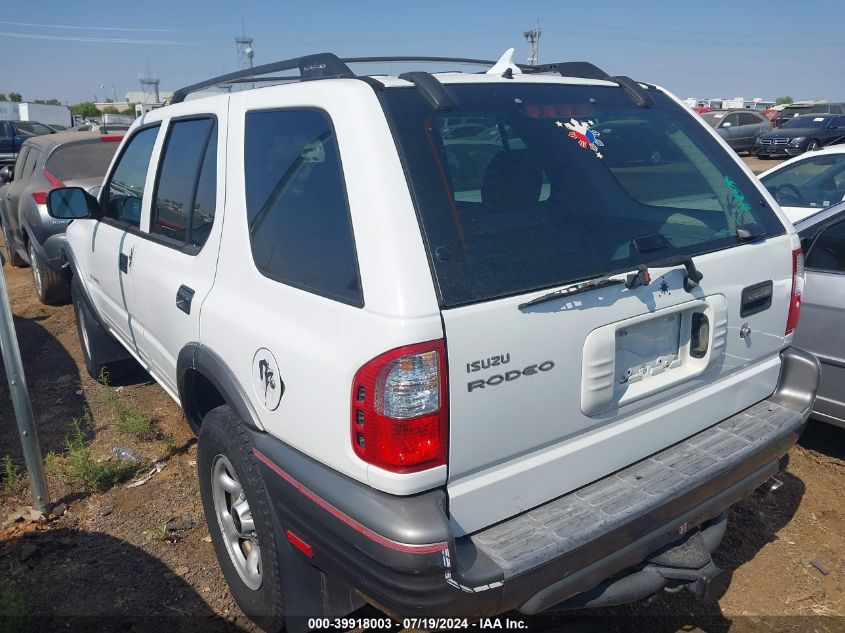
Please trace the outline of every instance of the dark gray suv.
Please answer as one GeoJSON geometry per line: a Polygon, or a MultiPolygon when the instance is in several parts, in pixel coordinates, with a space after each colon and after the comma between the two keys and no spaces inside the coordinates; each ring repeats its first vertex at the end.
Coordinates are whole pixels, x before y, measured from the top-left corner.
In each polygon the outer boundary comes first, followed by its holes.
{"type": "Polygon", "coordinates": [[[0,181],[5,184],[0,190],[0,217],[11,265],[19,267],[31,265],[36,288],[40,301],[49,304],[61,303],[69,299],[69,287],[61,272],[61,250],[68,221],[51,218],[46,211],[46,197],[48,192],[56,187],[77,186],[90,191],[98,188],[123,135],[93,133],[63,132],[30,138],[23,143],[14,166],[8,166],[0,170],[0,181]]]}

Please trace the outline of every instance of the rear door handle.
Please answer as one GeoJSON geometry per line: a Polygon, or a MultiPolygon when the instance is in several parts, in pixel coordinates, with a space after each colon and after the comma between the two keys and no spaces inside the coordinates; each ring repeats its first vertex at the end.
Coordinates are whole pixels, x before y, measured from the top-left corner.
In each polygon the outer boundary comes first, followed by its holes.
{"type": "Polygon", "coordinates": [[[181,284],[177,292],[176,299],[176,304],[177,308],[187,314],[190,314],[192,301],[195,291],[191,288],[181,284]]]}

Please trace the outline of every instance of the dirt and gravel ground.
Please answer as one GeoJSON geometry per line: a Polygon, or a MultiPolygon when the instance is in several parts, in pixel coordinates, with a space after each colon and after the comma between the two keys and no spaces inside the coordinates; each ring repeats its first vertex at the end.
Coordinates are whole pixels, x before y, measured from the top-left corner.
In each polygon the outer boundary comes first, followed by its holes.
{"type": "MultiPolygon", "coordinates": [[[[149,380],[108,387],[88,377],[84,371],[71,306],[46,307],[36,300],[29,269],[13,269],[6,265],[5,271],[43,451],[63,455],[72,420],[83,420],[90,411],[89,449],[95,460],[107,458],[115,446],[134,448],[145,461],[163,466],[144,484],[130,489],[124,482],[101,492],[86,492],[81,486],[66,484],[52,470],[48,480],[54,500],[67,504],[67,513],[44,524],[11,520],[13,513],[29,504],[27,495],[4,486],[0,508],[0,631],[39,631],[58,626],[63,630],[183,631],[256,630],[234,604],[217,565],[203,517],[196,477],[196,443],[179,409],[157,385],[149,380]],[[115,401],[144,414],[153,422],[148,439],[138,439],[117,428],[115,401]],[[170,532],[164,527],[174,519],[185,528],[170,532]],[[28,621],[37,615],[53,619],[28,621]]],[[[700,605],[688,594],[657,596],[644,603],[599,612],[549,613],[525,619],[531,630],[597,631],[638,629],[660,631],[845,631],[845,431],[812,423],[799,444],[792,449],[783,487],[773,495],[758,494],[734,507],[716,562],[730,573],[730,584],[718,604],[700,605]]],[[[20,466],[23,461],[4,374],[0,383],[0,457],[7,453],[20,466]]],[[[376,614],[369,606],[356,615],[376,614]]]]}

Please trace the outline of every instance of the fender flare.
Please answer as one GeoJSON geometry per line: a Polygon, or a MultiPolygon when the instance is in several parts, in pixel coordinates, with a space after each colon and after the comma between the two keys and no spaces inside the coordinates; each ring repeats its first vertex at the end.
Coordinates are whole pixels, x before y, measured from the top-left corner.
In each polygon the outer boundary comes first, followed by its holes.
{"type": "Polygon", "coordinates": [[[194,372],[201,374],[218,392],[249,429],[263,433],[265,430],[244,388],[222,358],[209,348],[198,342],[188,343],[180,352],[177,361],[177,384],[179,398],[188,421],[194,431],[198,432],[201,421],[201,415],[191,394],[193,376],[194,372]]]}

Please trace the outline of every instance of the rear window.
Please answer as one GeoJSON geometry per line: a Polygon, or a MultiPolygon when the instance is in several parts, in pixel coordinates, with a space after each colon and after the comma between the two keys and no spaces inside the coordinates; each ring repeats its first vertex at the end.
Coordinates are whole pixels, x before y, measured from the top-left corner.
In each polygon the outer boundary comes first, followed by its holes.
{"type": "Polygon", "coordinates": [[[103,178],[120,143],[115,141],[106,142],[97,140],[89,143],[77,143],[61,146],[54,150],[47,161],[46,168],[60,180],[65,181],[98,177],[103,178]]]}
{"type": "Polygon", "coordinates": [[[738,245],[736,226],[757,223],[769,237],[786,231],[741,168],[693,117],[659,91],[649,91],[657,103],[655,108],[638,108],[619,87],[508,84],[450,86],[460,105],[448,113],[432,109],[415,88],[396,88],[382,92],[415,200],[443,307],[476,302],[630,270],[678,255],[695,255],[738,245]]]}

